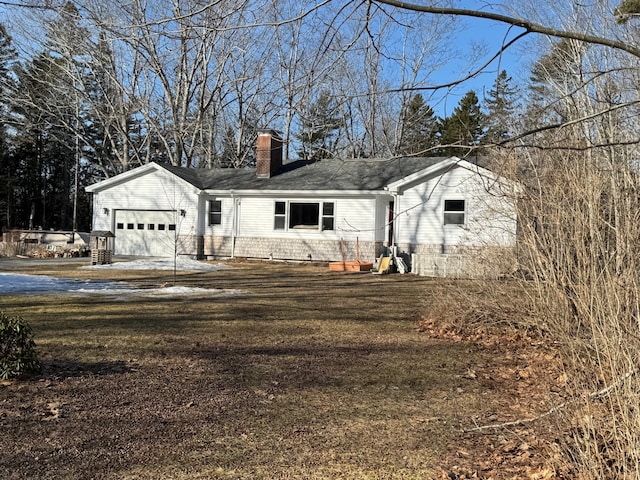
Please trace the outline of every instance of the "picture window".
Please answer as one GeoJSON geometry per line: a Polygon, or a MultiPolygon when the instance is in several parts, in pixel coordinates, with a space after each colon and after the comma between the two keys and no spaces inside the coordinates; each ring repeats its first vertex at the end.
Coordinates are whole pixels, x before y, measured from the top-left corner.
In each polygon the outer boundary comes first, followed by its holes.
{"type": "Polygon", "coordinates": [[[293,229],[298,230],[335,230],[335,206],[333,202],[292,202],[276,201],[274,205],[274,229],[277,230],[293,229]]]}
{"type": "Polygon", "coordinates": [[[318,203],[292,203],[289,204],[289,229],[318,229],[319,223],[319,215],[320,207],[318,203]]]}

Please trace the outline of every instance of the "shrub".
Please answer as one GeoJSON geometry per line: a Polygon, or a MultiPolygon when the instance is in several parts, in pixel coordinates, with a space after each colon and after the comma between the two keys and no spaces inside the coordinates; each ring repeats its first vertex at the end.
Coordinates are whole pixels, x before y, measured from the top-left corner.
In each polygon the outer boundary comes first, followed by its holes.
{"type": "Polygon", "coordinates": [[[40,373],[42,369],[35,348],[35,342],[33,341],[31,328],[20,316],[8,316],[4,312],[0,312],[0,379],[6,379],[26,374],[40,373]]]}

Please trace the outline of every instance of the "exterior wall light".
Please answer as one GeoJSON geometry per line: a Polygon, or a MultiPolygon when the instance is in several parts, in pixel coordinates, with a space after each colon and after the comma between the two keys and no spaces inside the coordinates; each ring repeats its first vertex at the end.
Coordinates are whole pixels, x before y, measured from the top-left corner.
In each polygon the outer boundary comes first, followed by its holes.
{"type": "Polygon", "coordinates": [[[181,217],[185,217],[186,215],[186,210],[182,209],[180,211],[180,215],[181,217]]]}
{"type": "Polygon", "coordinates": [[[105,208],[107,207],[103,208],[103,213],[106,215],[110,214],[109,213],[109,208],[105,208]]]}

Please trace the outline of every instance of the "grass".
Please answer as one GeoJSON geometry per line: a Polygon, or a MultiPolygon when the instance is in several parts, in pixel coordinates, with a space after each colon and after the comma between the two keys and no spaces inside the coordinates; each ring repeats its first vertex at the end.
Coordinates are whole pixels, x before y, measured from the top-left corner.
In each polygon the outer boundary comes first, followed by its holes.
{"type": "MultiPolygon", "coordinates": [[[[463,373],[489,361],[495,353],[472,342],[435,339],[417,330],[422,308],[434,294],[443,295],[442,282],[409,275],[378,276],[329,272],[325,266],[237,262],[222,271],[178,275],[178,285],[238,289],[243,294],[233,297],[110,300],[95,296],[27,296],[0,297],[0,310],[25,318],[32,325],[45,371],[41,378],[3,383],[0,390],[0,471],[10,472],[7,478],[191,479],[196,478],[272,479],[435,479],[454,468],[460,445],[469,439],[461,430],[472,425],[472,418],[489,417],[502,402],[501,393],[478,381],[469,381],[463,373]]],[[[72,266],[48,270],[40,266],[38,272],[58,275],[124,279],[147,287],[172,281],[172,272],[85,271],[72,266]]]]}

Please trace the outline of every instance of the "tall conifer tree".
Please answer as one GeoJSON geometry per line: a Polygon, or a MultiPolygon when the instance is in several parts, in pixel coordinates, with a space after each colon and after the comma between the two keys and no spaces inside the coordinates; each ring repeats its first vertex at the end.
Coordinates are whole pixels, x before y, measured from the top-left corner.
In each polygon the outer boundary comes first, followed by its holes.
{"type": "Polygon", "coordinates": [[[19,180],[15,175],[15,171],[12,164],[11,154],[7,129],[9,101],[12,95],[11,93],[15,85],[10,74],[11,66],[16,57],[16,52],[12,45],[12,41],[4,25],[0,24],[0,214],[1,228],[12,228],[14,224],[16,184],[19,180]]]}
{"type": "Polygon", "coordinates": [[[428,155],[433,148],[437,143],[437,138],[438,122],[433,110],[424,100],[421,94],[417,94],[412,96],[409,102],[403,110],[401,118],[401,133],[397,149],[397,153],[401,155],[428,155]]]}
{"type": "Polygon", "coordinates": [[[511,84],[512,80],[507,74],[506,70],[502,70],[496,79],[493,86],[487,93],[485,99],[485,103],[487,112],[486,117],[486,131],[485,142],[490,143],[496,143],[506,140],[512,132],[514,121],[514,116],[517,106],[517,101],[518,89],[511,84]]]}
{"type": "Polygon", "coordinates": [[[444,119],[441,124],[441,153],[444,155],[455,155],[461,157],[467,156],[471,153],[473,149],[479,145],[484,132],[485,118],[481,110],[478,98],[475,92],[472,90],[466,93],[454,110],[451,116],[444,119]]]}
{"type": "Polygon", "coordinates": [[[335,155],[335,140],[341,124],[336,104],[331,95],[328,91],[322,91],[314,103],[310,105],[306,112],[302,113],[302,120],[301,131],[297,136],[302,146],[298,153],[300,158],[308,160],[320,160],[325,158],[329,158],[335,155]]]}

